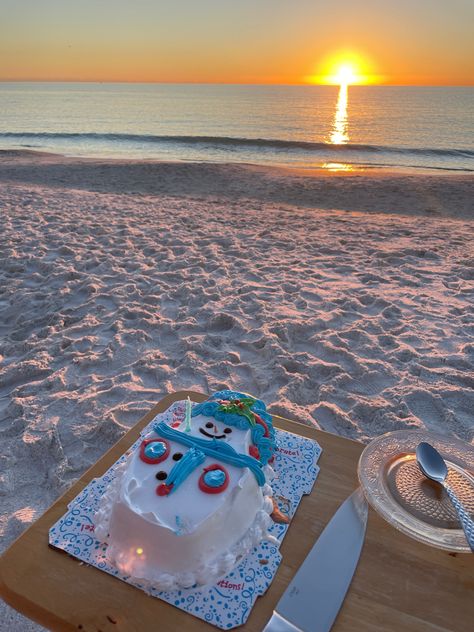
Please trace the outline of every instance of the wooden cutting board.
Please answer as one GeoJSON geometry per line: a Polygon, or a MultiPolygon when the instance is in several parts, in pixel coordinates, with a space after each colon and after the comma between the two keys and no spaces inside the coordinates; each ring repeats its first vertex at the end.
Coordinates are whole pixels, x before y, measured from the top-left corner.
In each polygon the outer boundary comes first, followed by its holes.
{"type": "MultiPolygon", "coordinates": [[[[90,480],[103,474],[137,438],[142,428],[174,402],[190,396],[193,401],[204,401],[206,395],[182,390],[165,397],[33,524],[13,544],[0,559],[0,595],[14,608],[51,630],[93,632],[136,632],[161,631],[199,632],[216,628],[103,572],[83,564],[48,545],[48,529],[66,512],[68,504],[90,480]]],[[[366,540],[352,584],[333,628],[333,632],[398,632],[402,630],[416,632],[467,632],[474,629],[474,555],[449,553],[419,543],[398,532],[370,509],[366,540]]],[[[251,632],[261,632],[286,587],[328,521],[341,503],[357,486],[357,463],[364,446],[360,443],[310,428],[274,415],[274,425],[285,430],[316,439],[324,450],[319,462],[321,470],[311,495],[303,497],[280,549],[283,559],[274,581],[265,595],[258,599],[246,624],[241,629],[251,632]]]]}

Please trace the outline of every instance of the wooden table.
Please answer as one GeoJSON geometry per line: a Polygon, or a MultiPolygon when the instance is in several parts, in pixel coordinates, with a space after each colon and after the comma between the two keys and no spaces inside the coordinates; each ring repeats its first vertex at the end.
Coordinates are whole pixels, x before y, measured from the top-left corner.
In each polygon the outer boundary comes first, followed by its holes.
{"type": "MultiPolygon", "coordinates": [[[[193,401],[202,401],[206,397],[198,393],[182,391],[167,396],[90,469],[36,522],[6,551],[0,562],[0,592],[5,601],[28,617],[53,630],[93,632],[208,631],[215,632],[216,628],[92,567],[81,564],[73,558],[48,546],[48,530],[66,511],[67,505],[92,478],[99,476],[137,439],[140,431],[156,414],[165,410],[175,401],[184,399],[189,395],[193,401]]],[[[412,632],[442,631],[465,632],[474,628],[474,555],[443,552],[414,541],[394,529],[370,509],[366,539],[360,561],[347,596],[333,628],[333,632],[382,632],[408,630],[412,632]]],[[[281,547],[283,561],[271,586],[265,595],[258,599],[244,629],[251,632],[262,630],[279,598],[322,530],[340,504],[357,486],[356,465],[364,445],[274,416],[274,426],[316,439],[324,449],[320,461],[321,470],[312,494],[303,498],[281,547]]]]}

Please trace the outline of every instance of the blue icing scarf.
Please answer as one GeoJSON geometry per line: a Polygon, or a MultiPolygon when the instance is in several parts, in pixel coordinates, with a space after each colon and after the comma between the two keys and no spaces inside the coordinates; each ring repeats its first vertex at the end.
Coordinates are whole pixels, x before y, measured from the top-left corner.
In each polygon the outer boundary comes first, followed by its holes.
{"type": "Polygon", "coordinates": [[[206,401],[194,406],[191,413],[192,417],[199,415],[211,417],[228,425],[244,430],[251,428],[251,436],[253,444],[257,447],[260,455],[260,460],[265,466],[271,458],[275,449],[275,433],[273,428],[271,415],[267,412],[264,402],[244,393],[228,390],[223,390],[215,393],[206,401]],[[257,423],[252,426],[246,417],[238,414],[225,412],[219,409],[220,405],[218,400],[226,400],[230,401],[245,398],[251,398],[255,400],[250,409],[262,418],[267,425],[270,437],[264,437],[265,431],[262,425],[257,423]]]}
{"type": "Polygon", "coordinates": [[[208,440],[195,437],[172,428],[163,421],[153,425],[154,431],[160,436],[168,440],[176,442],[191,448],[195,448],[194,458],[188,460],[183,457],[183,466],[180,468],[175,466],[171,472],[174,472],[173,481],[175,476],[182,482],[189,474],[198,465],[197,460],[201,458],[199,453],[206,455],[224,463],[238,467],[243,468],[247,467],[255,477],[259,486],[265,485],[265,475],[262,470],[262,464],[256,459],[248,455],[238,453],[232,446],[220,440],[216,439],[208,440]]]}
{"type": "Polygon", "coordinates": [[[166,485],[171,486],[170,494],[181,485],[191,473],[195,469],[205,460],[205,454],[200,450],[193,447],[187,451],[179,462],[174,465],[167,479],[166,485]]]}

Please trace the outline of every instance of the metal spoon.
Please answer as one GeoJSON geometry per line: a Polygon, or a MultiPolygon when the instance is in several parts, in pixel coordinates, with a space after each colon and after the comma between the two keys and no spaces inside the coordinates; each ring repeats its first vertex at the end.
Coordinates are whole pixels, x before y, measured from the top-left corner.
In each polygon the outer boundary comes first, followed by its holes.
{"type": "Polygon", "coordinates": [[[421,442],[416,449],[416,456],[418,465],[422,473],[428,478],[441,484],[444,488],[448,496],[455,508],[457,512],[468,543],[474,553],[474,522],[470,517],[469,513],[446,482],[448,471],[446,464],[443,458],[435,448],[426,442],[421,442]]]}

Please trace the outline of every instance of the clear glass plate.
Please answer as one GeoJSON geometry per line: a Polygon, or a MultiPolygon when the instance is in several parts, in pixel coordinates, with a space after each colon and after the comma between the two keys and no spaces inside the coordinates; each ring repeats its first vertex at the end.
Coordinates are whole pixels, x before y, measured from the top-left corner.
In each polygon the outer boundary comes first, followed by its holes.
{"type": "Polygon", "coordinates": [[[400,430],[379,436],[368,445],[361,455],[358,467],[359,480],[369,503],[387,522],[407,535],[427,544],[446,550],[460,552],[471,552],[454,508],[442,486],[427,479],[420,471],[417,464],[415,452],[418,444],[424,440],[434,446],[444,458],[448,467],[448,476],[447,481],[474,519],[474,447],[457,439],[425,431],[400,430]]]}

